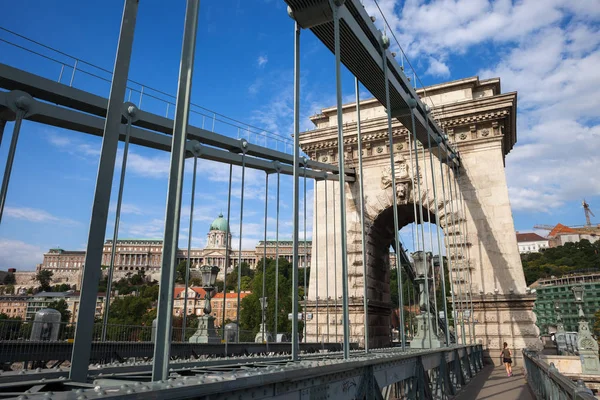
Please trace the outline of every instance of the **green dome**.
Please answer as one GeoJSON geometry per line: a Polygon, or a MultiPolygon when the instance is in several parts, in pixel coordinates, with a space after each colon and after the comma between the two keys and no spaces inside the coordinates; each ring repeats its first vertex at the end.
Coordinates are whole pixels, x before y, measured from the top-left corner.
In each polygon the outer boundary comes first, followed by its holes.
{"type": "Polygon", "coordinates": [[[226,232],[228,229],[228,224],[226,219],[224,219],[222,213],[220,213],[217,219],[216,219],[211,223],[210,228],[211,231],[215,230],[218,231],[222,231],[226,232]]]}

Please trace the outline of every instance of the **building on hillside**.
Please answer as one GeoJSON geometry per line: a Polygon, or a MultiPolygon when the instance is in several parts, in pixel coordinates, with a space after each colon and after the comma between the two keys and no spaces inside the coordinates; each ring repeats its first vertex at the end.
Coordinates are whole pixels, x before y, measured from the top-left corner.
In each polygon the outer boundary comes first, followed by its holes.
{"type": "MultiPolygon", "coordinates": [[[[71,314],[69,322],[73,323],[77,321],[80,299],[80,292],[69,291],[67,292],[40,292],[28,297],[26,313],[26,320],[33,320],[37,312],[48,307],[51,303],[63,300],[67,303],[67,309],[71,314]]],[[[104,308],[105,294],[103,293],[99,293],[97,299],[95,315],[97,318],[102,317],[104,308]]]]}
{"type": "Polygon", "coordinates": [[[583,309],[587,319],[592,323],[595,321],[595,314],[600,308],[600,273],[587,274],[569,275],[558,278],[540,279],[532,284],[530,288],[535,289],[537,297],[535,302],[534,309],[537,319],[536,323],[542,332],[554,332],[556,329],[556,317],[555,302],[558,302],[561,315],[565,331],[578,331],[578,309],[572,289],[575,286],[584,286],[584,300],[583,309]]]}
{"type": "Polygon", "coordinates": [[[549,247],[557,247],[570,242],[578,242],[581,240],[585,239],[593,243],[600,240],[600,226],[569,227],[559,223],[552,229],[548,235],[549,241],[549,247]]]}
{"type": "MultiPolygon", "coordinates": [[[[211,224],[207,236],[207,245],[202,249],[190,249],[190,262],[193,275],[195,269],[203,265],[214,265],[220,268],[219,279],[223,280],[227,247],[229,245],[229,263],[228,270],[233,271],[240,261],[247,264],[252,268],[256,268],[257,264],[264,254],[264,242],[260,242],[253,250],[244,250],[240,251],[231,247],[231,233],[227,236],[227,221],[221,213],[211,224]]],[[[162,257],[162,240],[146,239],[120,239],[117,241],[114,268],[114,279],[118,279],[130,274],[143,272],[152,279],[159,279],[162,257]]],[[[67,283],[77,288],[81,287],[82,272],[85,259],[85,251],[69,251],[58,248],[54,248],[45,253],[43,262],[37,265],[36,271],[49,270],[53,272],[52,284],[67,283]]],[[[276,241],[267,241],[267,257],[275,257],[275,252],[279,251],[279,256],[292,261],[292,240],[280,240],[278,245],[276,241]]],[[[310,266],[312,242],[307,240],[306,245],[301,241],[299,247],[300,266],[310,266]]],[[[107,240],[104,245],[102,265],[106,266],[110,265],[112,246],[112,240],[107,240]]],[[[187,260],[187,249],[179,249],[177,253],[177,263],[187,260]]],[[[107,274],[107,268],[103,268],[103,273],[107,274]]]]}
{"type": "Polygon", "coordinates": [[[516,232],[517,241],[519,249],[519,253],[523,254],[525,253],[538,252],[542,249],[549,248],[549,239],[543,237],[535,233],[524,233],[516,232]]]}
{"type": "Polygon", "coordinates": [[[23,320],[26,318],[26,313],[29,296],[15,295],[5,295],[0,297],[0,314],[4,314],[10,318],[19,318],[23,320]]]}
{"type": "MultiPolygon", "coordinates": [[[[80,302],[80,292],[75,292],[76,296],[67,296],[65,300],[67,301],[68,309],[71,313],[71,317],[70,322],[73,323],[77,322],[80,302]]],[[[104,312],[105,306],[105,302],[106,294],[99,292],[97,295],[95,314],[95,319],[102,318],[104,312]]],[[[114,301],[114,297],[112,297],[110,302],[114,301]]]]}
{"type": "MultiPolygon", "coordinates": [[[[187,292],[188,299],[187,314],[190,315],[203,315],[203,310],[205,302],[204,300],[206,292],[203,288],[199,287],[189,286],[187,292]]],[[[185,302],[185,286],[174,287],[174,297],[173,314],[176,316],[182,316],[185,302]]]]}
{"type": "Polygon", "coordinates": [[[72,291],[68,292],[40,292],[29,297],[27,306],[26,315],[26,320],[33,320],[37,312],[48,307],[51,303],[61,301],[59,300],[64,300],[68,303],[72,301],[71,297],[78,297],[79,295],[72,291]]]}
{"type": "MultiPolygon", "coordinates": [[[[237,319],[237,292],[233,291],[226,292],[228,293],[221,292],[216,294],[211,300],[212,315],[215,317],[215,326],[220,327],[222,323],[223,313],[223,301],[225,300],[225,320],[236,321],[237,319]]],[[[251,291],[240,291],[240,302],[247,296],[251,294],[251,291]]]]}
{"type": "MultiPolygon", "coordinates": [[[[267,240],[266,245],[266,252],[267,258],[275,259],[277,253],[279,257],[285,259],[289,262],[292,262],[293,258],[293,240],[279,240],[279,243],[275,240],[267,240]]],[[[299,263],[299,268],[310,267],[312,242],[310,239],[306,241],[299,241],[298,251],[299,263]]],[[[260,241],[256,247],[254,256],[257,262],[262,259],[265,252],[265,241],[260,241]]]]}

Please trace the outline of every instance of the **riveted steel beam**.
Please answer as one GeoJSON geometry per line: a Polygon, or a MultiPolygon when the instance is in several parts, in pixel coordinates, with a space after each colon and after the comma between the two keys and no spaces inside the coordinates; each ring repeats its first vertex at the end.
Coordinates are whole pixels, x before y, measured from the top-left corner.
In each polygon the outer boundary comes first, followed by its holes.
{"type": "MultiPolygon", "coordinates": [[[[35,98],[70,109],[101,117],[106,116],[107,99],[82,90],[71,87],[7,65],[0,63],[0,88],[8,90],[21,90],[25,91],[35,98]]],[[[203,144],[208,145],[235,152],[239,152],[239,140],[190,125],[187,130],[187,139],[196,140],[203,144]]],[[[171,136],[173,129],[173,120],[141,110],[137,111],[138,120],[132,124],[132,132],[137,127],[171,136]]],[[[246,155],[277,161],[284,164],[293,165],[293,155],[248,143],[246,155]]],[[[308,160],[307,168],[337,173],[339,169],[336,165],[308,160]]],[[[78,123],[66,120],[55,126],[69,129],[78,130],[78,123]]],[[[355,173],[353,169],[347,168],[345,174],[351,176],[355,173]]],[[[148,147],[157,148],[148,143],[148,147]]]]}

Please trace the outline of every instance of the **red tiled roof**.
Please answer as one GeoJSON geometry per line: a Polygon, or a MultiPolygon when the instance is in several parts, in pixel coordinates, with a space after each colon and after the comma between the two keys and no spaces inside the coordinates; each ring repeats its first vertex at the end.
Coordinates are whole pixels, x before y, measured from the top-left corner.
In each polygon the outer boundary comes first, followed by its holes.
{"type": "Polygon", "coordinates": [[[517,233],[516,235],[518,243],[525,242],[545,241],[549,240],[535,233],[517,233]]]}
{"type": "MultiPolygon", "coordinates": [[[[174,298],[182,298],[184,297],[184,293],[185,287],[175,287],[174,290],[174,298]]],[[[203,289],[199,287],[190,287],[190,289],[191,289],[201,296],[204,297],[205,293],[204,289],[203,289]]]]}
{"type": "Polygon", "coordinates": [[[575,230],[559,223],[554,227],[554,228],[548,235],[548,237],[554,237],[561,234],[568,233],[577,233],[575,230]]]}

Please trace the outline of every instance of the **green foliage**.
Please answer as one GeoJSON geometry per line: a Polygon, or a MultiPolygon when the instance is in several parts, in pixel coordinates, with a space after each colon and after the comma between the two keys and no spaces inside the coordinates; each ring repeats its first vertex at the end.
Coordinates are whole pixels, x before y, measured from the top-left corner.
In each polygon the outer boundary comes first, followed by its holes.
{"type": "MultiPolygon", "coordinates": [[[[189,314],[186,319],[186,327],[184,341],[188,342],[186,341],[194,334],[197,329],[199,321],[198,316],[194,314],[189,314]]],[[[181,341],[182,339],[181,333],[183,324],[183,316],[173,316],[173,341],[181,341]]]]}
{"type": "MultiPolygon", "coordinates": [[[[240,329],[246,331],[252,331],[252,335],[248,335],[253,341],[254,336],[259,330],[261,322],[261,311],[259,298],[263,296],[262,285],[263,274],[261,267],[251,273],[253,275],[250,287],[252,293],[244,298],[241,303],[240,320],[240,329]]],[[[282,333],[291,333],[292,327],[292,321],[288,320],[288,315],[292,310],[292,264],[283,258],[279,258],[279,267],[278,302],[277,323],[278,327],[277,332],[282,333]]],[[[276,273],[276,260],[268,258],[266,264],[265,286],[266,290],[265,294],[268,299],[266,314],[266,324],[268,332],[275,332],[275,295],[276,273]]],[[[298,327],[301,333],[304,325],[299,322],[298,327]]],[[[262,267],[262,259],[256,264],[262,267]]],[[[241,272],[244,273],[244,267],[241,272]]]]}
{"type": "MultiPolygon", "coordinates": [[[[231,270],[228,270],[228,272],[225,283],[227,292],[233,290],[233,291],[237,292],[238,274],[238,268],[236,267],[231,270]]],[[[255,271],[247,263],[243,262],[240,264],[241,270],[241,285],[242,290],[249,290],[251,286],[248,286],[248,289],[244,289],[244,277],[249,277],[250,281],[246,280],[247,285],[254,279],[255,275],[255,271]]],[[[262,265],[262,261],[257,265],[262,265]]]]}
{"type": "MultiPolygon", "coordinates": [[[[298,286],[301,288],[303,288],[305,283],[305,269],[300,269],[299,271],[298,286]]],[[[306,285],[308,289],[309,283],[310,277],[310,267],[307,267],[306,270],[306,285]]]]}
{"type": "Polygon", "coordinates": [[[155,285],[146,285],[141,287],[139,291],[140,298],[141,297],[146,298],[151,300],[153,301],[157,301],[159,293],[159,286],[154,284],[155,285]]]}
{"type": "Polygon", "coordinates": [[[533,253],[521,254],[521,258],[527,285],[529,285],[539,279],[554,276],[558,277],[567,274],[582,270],[600,268],[600,241],[592,243],[585,239],[575,243],[566,243],[565,245],[546,249],[538,253],[533,253]]]}
{"type": "Polygon", "coordinates": [[[36,279],[40,284],[40,286],[41,290],[46,291],[50,291],[50,283],[52,279],[53,275],[53,272],[49,270],[40,270],[36,275],[36,279]]]}
{"type": "Polygon", "coordinates": [[[16,283],[16,279],[13,273],[7,273],[4,278],[2,284],[7,285],[11,284],[11,285],[16,283]]]}
{"type": "Polygon", "coordinates": [[[150,312],[153,302],[150,298],[134,296],[125,296],[114,299],[110,307],[109,324],[120,325],[140,325],[143,323],[150,326],[154,317],[150,317],[150,312]]]}
{"type": "MultiPolygon", "coordinates": [[[[202,287],[202,280],[199,278],[191,278],[189,282],[190,286],[202,287]]],[[[217,287],[219,292],[222,291],[223,287],[223,281],[216,281],[216,285],[217,287]],[[220,287],[219,285],[220,283],[220,287]]]]}
{"type": "Polygon", "coordinates": [[[182,260],[178,265],[176,268],[176,282],[179,283],[185,283],[185,279],[187,267],[187,260],[182,260]]]}
{"type": "Polygon", "coordinates": [[[66,301],[63,299],[50,303],[47,307],[47,308],[54,309],[60,312],[61,316],[61,322],[65,323],[70,321],[71,317],[71,313],[68,309],[68,305],[66,301]]]}
{"type": "Polygon", "coordinates": [[[65,292],[71,290],[71,286],[68,284],[64,283],[62,284],[53,286],[52,289],[53,292],[65,292]]]}
{"type": "Polygon", "coordinates": [[[244,291],[251,290],[252,288],[252,278],[251,278],[247,276],[242,276],[240,286],[242,291],[244,291]]]}
{"type": "Polygon", "coordinates": [[[0,329],[0,340],[14,340],[25,337],[29,337],[29,332],[26,332],[22,323],[20,317],[8,317],[8,315],[4,313],[0,313],[0,321],[2,321],[2,329],[0,329]]]}
{"type": "Polygon", "coordinates": [[[13,285],[11,284],[7,284],[3,289],[5,294],[14,295],[15,291],[15,289],[13,285]]]}
{"type": "MultiPolygon", "coordinates": [[[[405,329],[415,325],[416,321],[415,319],[416,315],[408,307],[418,305],[419,292],[417,283],[413,284],[408,278],[406,272],[402,269],[402,278],[403,282],[402,286],[403,299],[405,310],[404,316],[405,320],[405,329]]],[[[448,309],[449,324],[453,325],[452,316],[452,302],[447,299],[451,298],[451,289],[449,277],[447,261],[444,256],[444,268],[446,295],[444,296],[442,292],[442,286],[440,280],[440,274],[436,271],[436,307],[437,311],[444,311],[444,300],[448,309]]],[[[399,302],[397,276],[397,271],[395,267],[390,269],[390,292],[392,305],[396,311],[399,306],[399,302]]],[[[430,293],[430,297],[433,298],[433,293],[430,293]]],[[[395,324],[398,323],[397,318],[395,324]]]]}

